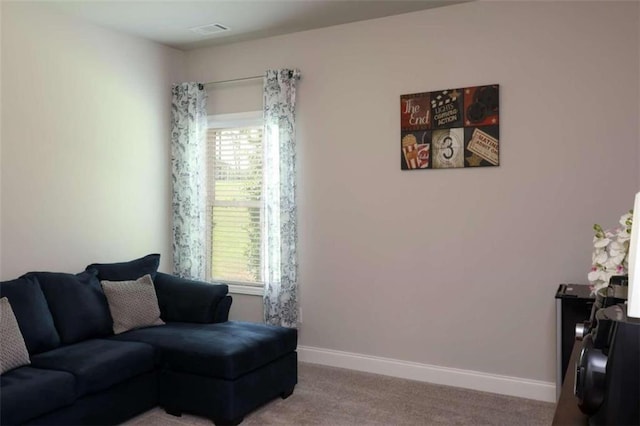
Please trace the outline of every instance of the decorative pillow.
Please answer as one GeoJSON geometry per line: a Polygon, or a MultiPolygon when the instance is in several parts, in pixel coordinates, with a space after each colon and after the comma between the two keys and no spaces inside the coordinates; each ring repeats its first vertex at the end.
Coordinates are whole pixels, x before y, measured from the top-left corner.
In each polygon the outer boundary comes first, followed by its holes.
{"type": "Polygon", "coordinates": [[[96,270],[82,272],[76,275],[64,273],[42,272],[30,272],[24,277],[35,276],[38,281],[46,299],[62,343],[69,344],[92,338],[103,337],[112,334],[112,322],[107,301],[97,276],[96,270]]]}
{"type": "Polygon", "coordinates": [[[160,318],[160,312],[157,297],[151,276],[148,274],[134,281],[100,281],[107,299],[111,315],[113,319],[113,330],[116,335],[135,328],[165,324],[160,318]]]}
{"type": "Polygon", "coordinates": [[[50,350],[60,346],[60,338],[57,331],[46,299],[36,277],[23,277],[9,281],[0,282],[0,297],[7,297],[20,327],[28,351],[32,355],[50,350]]]}
{"type": "Polygon", "coordinates": [[[159,266],[160,254],[151,254],[141,258],[126,262],[106,264],[92,264],[86,267],[87,271],[94,269],[98,271],[98,276],[99,280],[118,281],[136,280],[144,275],[149,274],[154,280],[159,266]]]}
{"type": "Polygon", "coordinates": [[[30,364],[29,354],[26,347],[25,342],[19,328],[16,318],[9,302],[8,298],[4,297],[0,299],[0,374],[21,366],[30,364]]]}

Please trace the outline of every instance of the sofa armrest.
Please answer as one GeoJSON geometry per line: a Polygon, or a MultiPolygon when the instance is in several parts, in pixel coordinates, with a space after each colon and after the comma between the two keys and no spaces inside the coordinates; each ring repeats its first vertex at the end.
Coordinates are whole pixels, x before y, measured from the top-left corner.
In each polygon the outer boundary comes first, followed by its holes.
{"type": "Polygon", "coordinates": [[[171,275],[158,272],[154,281],[157,296],[162,319],[168,322],[175,321],[180,322],[203,323],[223,322],[227,320],[231,301],[228,295],[228,286],[224,284],[213,284],[181,278],[171,275]]]}
{"type": "Polygon", "coordinates": [[[214,317],[214,323],[224,322],[228,321],[229,314],[232,301],[232,295],[226,295],[220,302],[217,307],[214,317]]]}

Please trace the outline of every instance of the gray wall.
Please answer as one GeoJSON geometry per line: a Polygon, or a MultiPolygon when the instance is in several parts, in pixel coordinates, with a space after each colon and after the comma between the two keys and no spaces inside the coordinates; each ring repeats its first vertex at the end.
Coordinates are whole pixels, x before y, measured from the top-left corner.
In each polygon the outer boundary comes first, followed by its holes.
{"type": "Polygon", "coordinates": [[[91,262],[121,261],[154,252],[162,252],[162,268],[167,269],[171,263],[170,219],[169,130],[171,83],[182,80],[183,52],[138,38],[124,35],[49,12],[45,6],[32,3],[3,2],[1,43],[2,61],[2,87],[1,230],[1,278],[9,279],[31,270],[50,270],[76,272],[91,262]]]}
{"type": "Polygon", "coordinates": [[[262,297],[252,295],[236,294],[232,294],[233,301],[231,310],[230,311],[230,320],[237,320],[253,322],[263,322],[263,312],[264,314],[262,297]]]}
{"type": "MultiPolygon", "coordinates": [[[[638,185],[639,47],[638,3],[590,2],[476,2],[186,53],[188,78],[205,81],[260,75],[266,68],[299,67],[302,73],[298,94],[300,276],[303,322],[299,333],[302,345],[552,382],[554,378],[554,294],[559,282],[585,283],[591,260],[592,223],[614,226],[622,213],[631,208],[638,185]],[[492,83],[501,84],[501,167],[484,169],[402,172],[399,163],[399,98],[401,94],[492,83]]],[[[216,101],[215,112],[233,112],[255,106],[244,89],[235,99],[229,87],[216,101]]],[[[261,318],[259,298],[244,296],[237,299],[232,310],[236,317],[261,318]]]]}

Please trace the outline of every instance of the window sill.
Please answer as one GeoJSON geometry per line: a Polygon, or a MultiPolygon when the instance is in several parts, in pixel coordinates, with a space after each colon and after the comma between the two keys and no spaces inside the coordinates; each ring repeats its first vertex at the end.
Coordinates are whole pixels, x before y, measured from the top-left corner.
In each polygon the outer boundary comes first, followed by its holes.
{"type": "Polygon", "coordinates": [[[259,296],[264,296],[264,287],[242,286],[244,285],[229,284],[229,293],[234,294],[239,294],[259,296]]]}

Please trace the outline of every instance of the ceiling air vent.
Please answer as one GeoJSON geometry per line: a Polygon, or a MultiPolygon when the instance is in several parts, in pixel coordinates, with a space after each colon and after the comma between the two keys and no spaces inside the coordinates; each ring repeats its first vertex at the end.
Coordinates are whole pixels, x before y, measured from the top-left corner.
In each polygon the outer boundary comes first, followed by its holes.
{"type": "Polygon", "coordinates": [[[214,24],[209,24],[192,28],[190,30],[202,36],[207,36],[222,32],[230,30],[229,28],[221,24],[217,23],[212,23],[214,24]]]}

